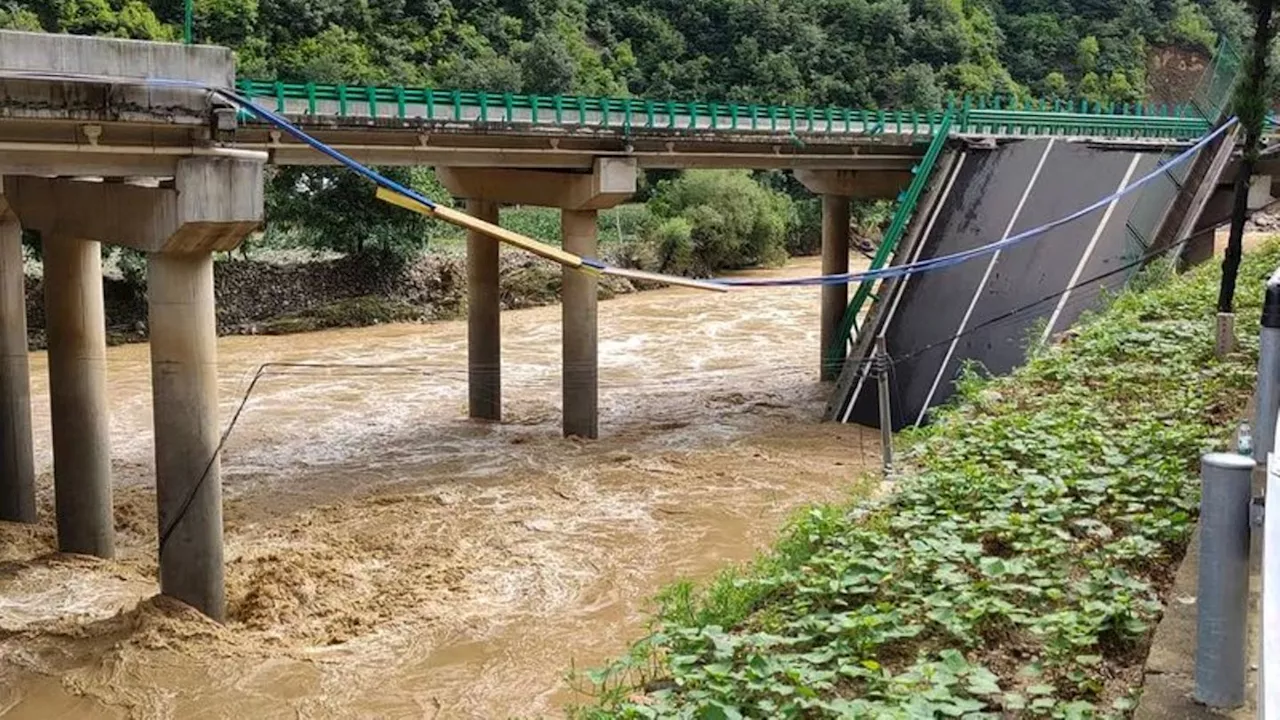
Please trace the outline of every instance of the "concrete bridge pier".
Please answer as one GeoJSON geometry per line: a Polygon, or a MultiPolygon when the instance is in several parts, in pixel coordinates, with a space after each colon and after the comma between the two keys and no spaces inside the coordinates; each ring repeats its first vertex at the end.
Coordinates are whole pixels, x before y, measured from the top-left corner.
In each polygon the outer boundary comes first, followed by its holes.
{"type": "MultiPolygon", "coordinates": [[[[566,437],[597,438],[599,433],[598,416],[598,374],[597,279],[595,274],[564,268],[562,283],[562,361],[563,431],[566,437]]],[[[562,209],[561,214],[562,243],[565,250],[583,257],[596,257],[598,251],[597,210],[576,210],[562,209]]]]}
{"type": "Polygon", "coordinates": [[[39,231],[45,239],[46,283],[54,421],[55,487],[60,543],[88,546],[75,551],[110,555],[112,527],[105,391],[105,347],[99,242],[128,246],[147,253],[156,460],[160,583],[162,593],[187,603],[218,621],[225,615],[216,371],[216,338],[212,252],[232,250],[260,225],[263,205],[262,161],[256,158],[193,158],[178,160],[173,182],[154,186],[35,177],[6,177],[5,194],[25,226],[39,231]]]}
{"type": "Polygon", "coordinates": [[[211,253],[173,254],[160,252],[148,256],[148,297],[153,393],[153,404],[160,542],[160,591],[198,608],[214,619],[221,620],[225,614],[222,506],[218,448],[219,440],[213,262],[211,253]]]}
{"type": "MultiPolygon", "coordinates": [[[[808,189],[822,198],[823,215],[822,230],[822,275],[843,274],[849,272],[851,198],[870,199],[893,199],[910,183],[911,174],[898,171],[797,170],[795,176],[808,189]]],[[[838,379],[848,351],[842,346],[839,353],[829,355],[830,349],[840,341],[839,332],[849,301],[848,284],[822,286],[820,329],[820,380],[826,382],[838,379]]]]}
{"type": "Polygon", "coordinates": [[[51,415],[56,525],[59,551],[109,558],[114,557],[114,526],[112,502],[109,418],[106,388],[106,342],[100,243],[69,232],[59,232],[56,225],[41,230],[44,267],[44,281],[51,415]]]}
{"type": "MultiPolygon", "coordinates": [[[[849,301],[847,284],[823,285],[821,293],[820,380],[825,382],[837,379],[845,361],[847,350],[839,337],[839,331],[849,301]],[[838,343],[841,347],[837,353],[832,350],[838,343]]],[[[847,273],[849,269],[850,231],[850,199],[842,195],[823,194],[822,199],[822,275],[831,275],[847,273]]]]}
{"type": "Polygon", "coordinates": [[[24,277],[21,241],[21,224],[0,193],[0,521],[33,523],[37,521],[34,472],[24,277]]]}
{"type": "MultiPolygon", "coordinates": [[[[581,172],[465,167],[439,167],[436,174],[453,196],[470,198],[469,207],[482,208],[482,203],[532,205],[561,208],[562,239],[565,250],[588,257],[597,253],[596,211],[616,206],[636,192],[636,161],[624,158],[596,158],[590,172],[581,172]]],[[[562,292],[563,336],[563,430],[566,437],[575,436],[590,439],[598,438],[597,280],[585,271],[565,268],[562,292]]],[[[497,356],[497,345],[475,347],[482,340],[494,341],[497,322],[481,336],[488,324],[485,320],[473,319],[469,330],[470,358],[497,356]]],[[[483,286],[478,272],[473,292],[488,292],[496,305],[496,279],[483,286]]],[[[484,318],[496,317],[496,310],[487,309],[484,318]]],[[[478,391],[473,379],[472,392],[478,391]]],[[[484,264],[476,262],[477,271],[484,264]]]]}
{"type": "MultiPolygon", "coordinates": [[[[501,337],[499,269],[499,242],[476,231],[467,231],[468,354],[469,415],[472,419],[501,422],[501,337]]],[[[493,224],[499,223],[499,204],[482,199],[466,201],[469,214],[493,224]]]]}

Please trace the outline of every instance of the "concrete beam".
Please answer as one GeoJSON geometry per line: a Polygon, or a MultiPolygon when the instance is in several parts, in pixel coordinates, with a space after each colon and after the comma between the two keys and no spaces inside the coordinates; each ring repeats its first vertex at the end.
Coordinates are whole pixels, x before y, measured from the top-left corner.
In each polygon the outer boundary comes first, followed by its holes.
{"type": "MultiPolygon", "coordinates": [[[[315,135],[350,157],[369,165],[495,168],[516,168],[590,171],[596,159],[607,156],[633,160],[643,169],[856,169],[872,171],[909,172],[920,156],[908,154],[851,154],[845,145],[827,152],[787,153],[771,152],[767,145],[737,145],[723,142],[712,147],[693,145],[665,150],[658,143],[655,149],[624,152],[615,150],[624,137],[608,137],[574,148],[565,143],[550,144],[560,136],[550,134],[539,147],[521,145],[522,137],[451,130],[460,145],[422,145],[416,133],[383,132],[380,144],[373,139],[365,143],[344,142],[346,131],[327,132],[315,128],[315,135]]],[[[253,133],[239,129],[234,147],[241,149],[272,152],[272,163],[280,165],[333,165],[337,163],[304,145],[283,141],[279,144],[252,140],[253,133]]]]}
{"type": "MultiPolygon", "coordinates": [[[[497,422],[501,420],[501,355],[499,261],[498,241],[478,232],[468,231],[467,238],[468,348],[469,414],[471,418],[497,422]]],[[[493,224],[499,223],[499,207],[497,203],[481,200],[468,200],[467,213],[493,224]]]]}
{"type": "Polygon", "coordinates": [[[0,144],[0,175],[13,176],[25,175],[50,177],[55,176],[109,177],[140,176],[170,177],[175,173],[179,155],[96,153],[60,150],[27,150],[5,151],[0,144]]]}
{"type": "Polygon", "coordinates": [[[217,390],[216,330],[212,255],[150,254],[148,261],[148,291],[153,397],[158,517],[161,536],[159,564],[161,592],[189,604],[219,622],[225,618],[222,509],[220,467],[217,452],[219,440],[217,390]]]}
{"type": "Polygon", "coordinates": [[[199,88],[157,87],[112,83],[113,78],[134,80],[156,78],[192,81],[204,86],[231,88],[235,80],[235,60],[229,48],[140,41],[112,38],[9,31],[0,31],[0,71],[91,76],[76,80],[0,78],[0,109],[6,117],[86,121],[162,120],[183,125],[209,124],[210,95],[199,88]]]}
{"type": "MultiPolygon", "coordinates": [[[[562,383],[563,401],[563,430],[565,437],[598,438],[598,371],[597,280],[595,275],[565,267],[563,271],[562,302],[562,333],[563,355],[562,383]]],[[[562,210],[561,215],[563,246],[565,250],[582,256],[595,257],[597,250],[597,211],[562,210]]]]}
{"type": "Polygon", "coordinates": [[[235,249],[247,235],[260,228],[263,209],[263,165],[252,160],[197,158],[179,160],[173,188],[145,187],[122,183],[111,183],[30,177],[5,177],[5,193],[24,226],[38,231],[43,235],[65,236],[130,247],[147,252],[202,253],[235,249]],[[93,212],[67,212],[67,208],[93,208],[93,212]]]}
{"type": "Polygon", "coordinates": [[[4,196],[0,194],[0,521],[35,523],[37,519],[34,469],[24,278],[21,238],[21,227],[15,214],[10,212],[4,196]]]}
{"type": "Polygon", "coordinates": [[[520,169],[460,167],[437,167],[437,176],[454,197],[477,198],[505,204],[535,205],[573,210],[594,210],[610,208],[620,204],[636,192],[636,161],[625,158],[596,158],[591,172],[583,173],[520,169]]]}
{"type": "Polygon", "coordinates": [[[229,48],[209,45],[193,45],[90,36],[54,34],[0,30],[0,70],[11,71],[82,74],[136,79],[157,78],[194,81],[205,85],[229,88],[235,86],[235,55],[229,48]]]}
{"type": "MultiPolygon", "coordinates": [[[[822,275],[845,274],[849,268],[850,230],[850,200],[841,195],[822,195],[822,275]]],[[[848,305],[848,284],[835,285],[823,285],[821,294],[820,346],[820,379],[825,382],[837,379],[843,367],[846,353],[842,352],[836,357],[829,360],[830,349],[838,342],[839,330],[848,305]]]]}
{"type": "Polygon", "coordinates": [[[864,199],[894,199],[909,186],[913,175],[909,172],[894,171],[844,170],[814,170],[803,169],[794,171],[795,177],[808,189],[817,195],[864,199]]]}
{"type": "MultiPolygon", "coordinates": [[[[1235,175],[1223,175],[1225,184],[1220,184],[1207,201],[1196,225],[1197,230],[1203,229],[1215,222],[1220,226],[1229,224],[1235,195],[1234,184],[1235,175]]],[[[1273,202],[1271,176],[1253,176],[1251,184],[1247,204],[1248,210],[1258,210],[1273,202]]]]}
{"type": "Polygon", "coordinates": [[[57,536],[60,551],[109,558],[114,556],[114,541],[108,404],[106,390],[106,344],[100,244],[47,233],[42,239],[51,416],[57,536]]]}

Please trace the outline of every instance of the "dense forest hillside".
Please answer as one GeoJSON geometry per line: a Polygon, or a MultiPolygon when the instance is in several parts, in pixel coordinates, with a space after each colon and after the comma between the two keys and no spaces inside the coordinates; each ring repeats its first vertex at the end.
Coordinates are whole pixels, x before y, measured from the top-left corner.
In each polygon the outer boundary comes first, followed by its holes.
{"type": "MultiPolygon", "coordinates": [[[[1250,28],[1243,0],[626,0],[194,0],[194,39],[236,48],[242,76],[269,79],[387,83],[452,88],[850,106],[936,106],[949,94],[972,93],[1088,99],[1095,102],[1133,102],[1149,95],[1148,67],[1157,50],[1208,55],[1222,36],[1240,39],[1250,28]]],[[[440,230],[397,210],[371,205],[362,184],[334,170],[288,169],[275,174],[268,209],[274,233],[307,246],[353,252],[373,245],[417,252],[440,230]]],[[[182,35],[184,0],[0,0],[0,27],[174,40],[182,35]]],[[[817,207],[788,177],[776,173],[755,175],[772,197],[760,199],[774,231],[764,251],[733,255],[745,258],[778,257],[781,247],[794,252],[812,249],[817,233],[817,207]]],[[[729,231],[698,224],[708,214],[693,208],[688,226],[657,215],[637,227],[651,258],[692,257],[679,271],[713,270],[726,265],[721,258],[697,256],[696,248],[729,231]]],[[[677,179],[712,198],[724,198],[724,188],[744,187],[728,173],[713,192],[706,177],[677,179]]],[[[439,193],[430,170],[398,171],[398,179],[439,193]]],[[[858,206],[858,217],[869,227],[885,215],[886,207],[858,206]]],[[[668,194],[689,196],[690,188],[667,188],[668,194]]],[[[640,200],[663,187],[650,181],[640,200]]]]}
{"type": "MultiPolygon", "coordinates": [[[[630,0],[195,0],[195,38],[237,48],[244,75],[295,80],[359,81],[551,93],[577,93],[849,105],[929,105],[948,92],[1023,92],[1038,95],[1079,95],[1101,100],[1132,101],[1144,95],[1147,54],[1157,44],[1210,50],[1221,33],[1239,37],[1248,28],[1244,6],[1237,0],[630,0]]],[[[0,0],[0,26],[153,39],[177,38],[180,34],[184,0],[0,0]]]]}

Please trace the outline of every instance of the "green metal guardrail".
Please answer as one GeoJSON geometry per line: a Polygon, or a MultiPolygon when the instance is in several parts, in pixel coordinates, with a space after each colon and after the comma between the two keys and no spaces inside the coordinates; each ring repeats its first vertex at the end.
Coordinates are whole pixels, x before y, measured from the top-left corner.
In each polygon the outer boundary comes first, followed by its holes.
{"type": "MultiPolygon", "coordinates": [[[[941,121],[938,132],[934,135],[923,159],[913,170],[913,178],[907,189],[899,196],[897,209],[870,264],[872,270],[883,268],[893,256],[914,214],[920,198],[928,184],[948,139],[953,122],[952,113],[948,112],[941,121]]],[[[838,368],[843,365],[847,343],[858,332],[857,319],[863,307],[872,296],[875,280],[863,280],[848,306],[835,340],[832,346],[824,349],[828,366],[838,368]]]]}
{"type": "Polygon", "coordinates": [[[944,110],[919,111],[702,102],[685,102],[575,96],[550,96],[398,87],[258,81],[245,79],[237,83],[240,92],[253,100],[273,102],[275,112],[357,119],[382,118],[463,122],[637,128],[641,129],[759,131],[819,134],[824,133],[922,135],[932,137],[947,112],[954,116],[954,129],[961,134],[1029,135],[1061,135],[1187,139],[1199,137],[1209,130],[1208,124],[1187,106],[1068,104],[1061,101],[1012,103],[1004,98],[966,98],[944,110]]]}

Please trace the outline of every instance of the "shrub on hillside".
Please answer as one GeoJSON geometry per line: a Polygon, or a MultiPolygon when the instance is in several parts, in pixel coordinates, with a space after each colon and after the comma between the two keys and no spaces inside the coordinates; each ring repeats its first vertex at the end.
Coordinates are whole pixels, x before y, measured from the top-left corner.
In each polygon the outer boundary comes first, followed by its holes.
{"type": "Polygon", "coordinates": [[[672,273],[706,275],[720,270],[779,264],[786,259],[786,234],[792,214],[792,202],[787,196],[757,184],[746,171],[693,170],[659,185],[649,206],[653,217],[643,232],[643,239],[656,250],[660,270],[672,273]]]}

